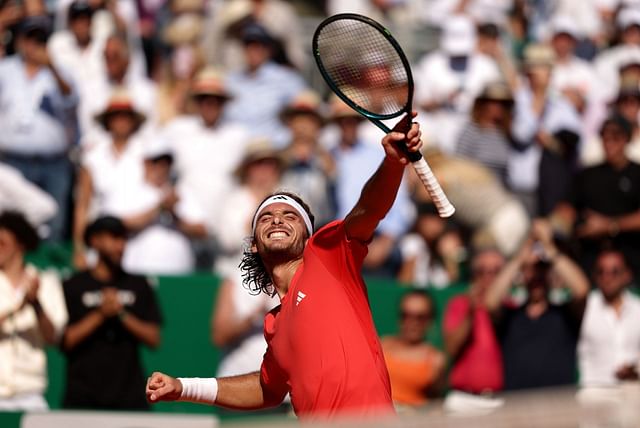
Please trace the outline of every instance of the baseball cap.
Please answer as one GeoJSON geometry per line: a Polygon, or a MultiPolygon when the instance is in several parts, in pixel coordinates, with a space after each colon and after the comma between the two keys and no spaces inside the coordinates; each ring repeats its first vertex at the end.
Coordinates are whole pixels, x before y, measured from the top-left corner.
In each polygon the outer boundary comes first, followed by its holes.
{"type": "Polygon", "coordinates": [[[76,18],[83,17],[91,17],[94,11],[87,1],[81,0],[77,0],[72,2],[68,10],[68,17],[69,21],[70,21],[76,18]]]}
{"type": "Polygon", "coordinates": [[[274,39],[264,26],[254,22],[250,22],[252,23],[247,24],[242,31],[242,41],[245,43],[255,42],[260,43],[265,45],[269,45],[273,43],[274,39]]]}
{"type": "Polygon", "coordinates": [[[19,26],[19,33],[27,37],[32,37],[42,42],[46,42],[51,34],[52,32],[52,24],[49,17],[42,15],[38,15],[34,16],[29,16],[22,20],[19,26]]]}

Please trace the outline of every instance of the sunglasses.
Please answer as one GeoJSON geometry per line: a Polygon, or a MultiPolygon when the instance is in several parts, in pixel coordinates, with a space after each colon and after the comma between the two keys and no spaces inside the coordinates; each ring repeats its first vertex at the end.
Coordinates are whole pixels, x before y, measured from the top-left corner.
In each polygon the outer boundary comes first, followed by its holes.
{"type": "Polygon", "coordinates": [[[431,318],[431,314],[429,313],[414,313],[406,311],[402,311],[401,310],[400,315],[401,320],[405,321],[406,320],[413,319],[422,322],[426,322],[430,320],[431,318]]]}
{"type": "Polygon", "coordinates": [[[489,275],[496,275],[500,272],[501,268],[499,267],[487,268],[483,267],[479,267],[472,270],[473,274],[478,276],[489,275]]]}
{"type": "Polygon", "coordinates": [[[624,269],[619,267],[614,267],[616,268],[608,269],[598,268],[594,271],[596,276],[601,277],[607,275],[615,276],[616,277],[621,275],[624,274],[625,270],[624,269]]]}

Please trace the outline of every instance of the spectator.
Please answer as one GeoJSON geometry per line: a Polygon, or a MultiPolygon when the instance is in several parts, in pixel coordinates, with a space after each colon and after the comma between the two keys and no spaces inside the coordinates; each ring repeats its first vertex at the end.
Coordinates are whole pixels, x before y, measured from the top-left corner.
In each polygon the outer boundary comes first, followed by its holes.
{"type": "Polygon", "coordinates": [[[580,385],[584,387],[613,386],[627,380],[638,380],[638,367],[640,360],[640,299],[628,291],[628,287],[631,283],[632,275],[623,253],[615,249],[601,251],[597,259],[594,271],[594,278],[597,289],[591,292],[588,298],[578,346],[578,357],[580,377],[580,385]]]}
{"type": "Polygon", "coordinates": [[[208,63],[223,67],[229,72],[241,70],[246,64],[242,54],[242,32],[245,26],[256,23],[264,27],[273,37],[275,51],[274,55],[281,62],[292,65],[300,71],[305,70],[306,60],[303,26],[299,15],[293,5],[286,1],[280,0],[231,0],[210,8],[210,20],[207,24],[203,44],[208,63]]]}
{"type": "Polygon", "coordinates": [[[3,89],[0,95],[0,127],[4,130],[0,136],[0,149],[3,161],[19,170],[27,179],[42,188],[54,198],[59,208],[50,225],[50,239],[57,242],[66,236],[66,223],[68,219],[68,202],[72,178],[72,172],[67,153],[74,137],[68,132],[74,129],[74,113],[78,98],[69,83],[51,62],[46,49],[46,43],[50,33],[51,25],[46,16],[34,16],[25,19],[21,24],[21,30],[18,40],[18,54],[0,60],[0,85],[3,89]]]}
{"type": "Polygon", "coordinates": [[[39,229],[43,224],[54,216],[58,208],[54,199],[47,193],[42,190],[34,184],[25,179],[23,175],[16,169],[6,164],[0,163],[0,212],[5,211],[17,211],[23,214],[27,221],[39,229]]]}
{"type": "Polygon", "coordinates": [[[43,395],[48,383],[45,346],[57,344],[67,321],[67,314],[62,290],[58,278],[54,274],[37,271],[35,267],[25,262],[24,257],[27,252],[35,250],[39,239],[35,230],[21,213],[6,211],[0,215],[0,411],[48,411],[48,405],[43,395]]]}
{"type": "Polygon", "coordinates": [[[452,224],[441,218],[432,202],[422,202],[417,205],[417,216],[413,230],[403,236],[400,241],[399,245],[402,257],[402,263],[397,276],[399,282],[421,288],[427,287],[444,288],[460,280],[461,272],[460,265],[465,261],[466,249],[459,231],[452,224]]]}
{"type": "Polygon", "coordinates": [[[640,248],[637,244],[640,238],[640,166],[628,159],[625,150],[631,138],[632,128],[628,121],[615,114],[604,121],[600,133],[605,154],[605,161],[595,166],[586,168],[577,175],[565,200],[559,203],[553,214],[555,225],[568,235],[572,230],[579,243],[579,258],[585,271],[591,271],[596,257],[603,245],[610,243],[627,255],[635,277],[640,277],[640,248]]]}
{"type": "Polygon", "coordinates": [[[451,361],[451,368],[449,382],[451,388],[456,390],[474,394],[483,394],[501,391],[503,387],[503,369],[500,345],[494,329],[490,315],[484,303],[487,291],[504,265],[505,261],[504,257],[497,249],[488,248],[477,250],[471,261],[471,281],[468,292],[450,299],[446,308],[443,321],[443,334],[445,349],[451,361]]]}
{"type": "Polygon", "coordinates": [[[95,138],[106,137],[103,129],[95,124],[94,118],[96,114],[100,112],[114,91],[119,88],[125,88],[130,93],[136,108],[148,118],[144,128],[153,130],[157,123],[157,101],[156,84],[145,76],[136,74],[131,67],[131,50],[125,37],[118,35],[111,35],[106,40],[103,52],[103,70],[84,83],[78,115],[81,122],[81,127],[83,138],[81,142],[86,143],[92,143],[95,138]]]}
{"type": "Polygon", "coordinates": [[[297,72],[273,61],[273,38],[264,27],[258,24],[250,24],[243,29],[242,36],[246,67],[239,71],[231,72],[228,77],[228,88],[233,97],[225,113],[225,117],[232,121],[251,124],[250,131],[252,136],[260,136],[269,138],[277,148],[282,148],[287,142],[286,129],[279,119],[279,114],[291,101],[298,94],[306,87],[305,82],[297,72]]]}
{"type": "Polygon", "coordinates": [[[476,99],[472,108],[470,120],[462,130],[457,142],[455,152],[460,156],[472,159],[484,165],[491,170],[502,183],[506,183],[508,164],[511,148],[511,126],[513,106],[513,99],[507,85],[500,82],[492,82],[485,86],[482,92],[476,99]]]}
{"type": "Polygon", "coordinates": [[[243,253],[243,239],[251,234],[251,220],[256,208],[262,200],[278,188],[284,167],[284,161],[281,155],[272,147],[271,143],[263,139],[254,139],[248,144],[244,157],[234,172],[237,182],[228,193],[224,205],[220,209],[220,215],[215,234],[218,238],[220,246],[220,253],[216,261],[215,269],[218,274],[228,278],[232,283],[234,277],[231,272],[236,272],[243,253]]]}
{"type": "Polygon", "coordinates": [[[190,103],[190,93],[192,81],[195,75],[204,65],[204,55],[198,44],[203,30],[202,16],[192,13],[185,13],[177,16],[168,24],[163,33],[164,42],[168,45],[169,52],[160,69],[158,84],[158,119],[160,127],[164,126],[172,120],[191,111],[193,107],[190,103]]]}
{"type": "Polygon", "coordinates": [[[115,201],[137,188],[143,179],[143,149],[146,142],[138,132],[146,117],[134,107],[132,95],[124,89],[116,89],[104,109],[95,119],[111,137],[107,140],[98,139],[97,143],[85,146],[77,179],[77,184],[74,223],[74,263],[76,268],[83,269],[87,266],[83,235],[88,222],[107,211],[107,207],[113,207],[115,201]]]}
{"type": "Polygon", "coordinates": [[[64,293],[69,315],[69,323],[64,334],[62,346],[67,361],[66,382],[63,404],[64,408],[80,408],[130,410],[140,410],[148,408],[144,393],[145,377],[141,363],[140,344],[154,348],[159,345],[161,316],[153,290],[143,277],[131,275],[122,270],[121,262],[126,242],[126,229],[119,219],[112,217],[100,217],[88,226],[85,234],[86,244],[98,252],[98,262],[91,269],[77,273],[63,283],[64,293]]]}
{"type": "Polygon", "coordinates": [[[319,143],[319,136],[325,120],[321,110],[322,106],[319,95],[312,91],[303,91],[295,96],[283,110],[280,116],[290,133],[290,138],[288,144],[282,151],[282,156],[285,162],[285,167],[282,178],[283,187],[291,189],[306,200],[315,214],[318,225],[324,225],[335,218],[335,209],[332,194],[333,182],[335,174],[335,163],[333,158],[319,143]]]}
{"type": "Polygon", "coordinates": [[[619,70],[628,63],[630,57],[637,57],[640,53],[640,11],[635,7],[627,7],[621,9],[618,13],[616,19],[616,28],[619,33],[617,43],[610,47],[601,51],[594,60],[594,66],[599,83],[600,95],[603,99],[609,99],[613,98],[619,89],[619,70]]]}
{"type": "MultiPolygon", "coordinates": [[[[67,70],[71,75],[80,95],[81,110],[83,104],[92,100],[85,101],[85,98],[94,96],[85,86],[104,73],[103,54],[107,38],[107,34],[94,35],[91,30],[94,16],[94,10],[87,0],[75,0],[68,6],[68,26],[53,33],[48,43],[48,48],[53,63],[57,66],[67,70]]],[[[82,130],[86,131],[92,117],[83,117],[82,130]]]]}
{"type": "MultiPolygon", "coordinates": [[[[331,153],[336,163],[335,191],[337,219],[347,215],[356,200],[368,178],[378,167],[384,156],[384,152],[368,143],[361,133],[362,129],[360,125],[364,119],[338,98],[334,96],[330,104],[330,119],[338,128],[337,142],[332,145],[331,153]]],[[[410,228],[414,218],[414,209],[406,185],[401,183],[396,199],[387,215],[379,224],[372,241],[369,245],[369,250],[364,262],[364,266],[370,273],[391,278],[396,276],[401,257],[398,246],[399,240],[410,228]]]]}
{"type": "Polygon", "coordinates": [[[440,394],[444,385],[446,370],[446,359],[444,354],[426,341],[426,334],[435,317],[435,307],[432,298],[422,291],[415,290],[404,294],[400,302],[399,313],[400,321],[398,335],[383,337],[381,343],[391,383],[392,397],[395,407],[409,406],[414,407],[421,406],[427,403],[428,399],[440,394]]]}
{"type": "Polygon", "coordinates": [[[530,215],[536,215],[538,211],[536,191],[539,185],[540,160],[543,149],[551,144],[551,135],[563,129],[573,131],[580,135],[581,120],[573,106],[562,96],[551,91],[550,84],[555,58],[553,51],[549,46],[542,44],[532,44],[527,47],[524,54],[524,71],[527,79],[519,87],[515,94],[515,110],[512,131],[514,146],[509,160],[508,175],[508,183],[510,188],[523,203],[530,215]]]}
{"type": "Polygon", "coordinates": [[[538,220],[533,223],[530,236],[517,254],[501,270],[485,296],[485,305],[496,321],[502,348],[504,368],[504,390],[554,386],[574,383],[576,370],[576,346],[589,283],[579,266],[555,246],[550,225],[545,220],[538,220]],[[519,275],[527,293],[526,301],[520,306],[503,304],[513,286],[518,284],[519,275]],[[553,283],[554,287],[565,286],[570,292],[570,300],[561,304],[552,303],[549,296],[553,283]]]}
{"type": "Polygon", "coordinates": [[[239,375],[260,370],[262,359],[267,347],[263,332],[264,316],[278,304],[278,300],[273,296],[251,294],[249,290],[243,286],[240,272],[237,268],[223,277],[215,301],[211,324],[211,336],[213,344],[222,350],[222,355],[217,372],[217,377],[239,375]]]}
{"type": "MultiPolygon", "coordinates": [[[[87,0],[94,11],[91,28],[91,34],[92,38],[103,40],[114,35],[126,36],[126,44],[131,47],[130,61],[131,65],[131,73],[140,77],[146,75],[147,71],[144,59],[140,34],[141,25],[139,19],[138,8],[135,3],[129,1],[113,0],[87,0]]],[[[77,0],[60,0],[55,3],[55,30],[59,31],[68,27],[68,12],[70,4],[77,0]]]]}
{"type": "Polygon", "coordinates": [[[551,24],[552,33],[550,43],[555,55],[555,60],[550,83],[551,88],[562,93],[578,112],[584,112],[587,108],[589,103],[594,101],[594,97],[598,96],[597,89],[597,80],[595,72],[591,63],[575,55],[578,43],[582,38],[578,24],[572,17],[563,15],[556,15],[551,24]]]}
{"type": "MultiPolygon", "coordinates": [[[[639,82],[634,79],[621,82],[621,86],[616,98],[609,107],[612,112],[618,114],[627,120],[632,125],[632,137],[630,143],[626,147],[625,151],[629,159],[636,163],[640,163],[640,91],[639,82]]],[[[601,139],[599,135],[595,135],[586,141],[581,150],[581,163],[587,166],[592,166],[601,163],[605,157],[601,139]]]]}
{"type": "Polygon", "coordinates": [[[195,258],[191,244],[191,238],[202,238],[206,237],[205,217],[204,212],[187,188],[175,186],[172,180],[172,171],[173,157],[171,148],[160,139],[144,147],[144,179],[136,189],[135,183],[131,183],[130,191],[117,193],[105,209],[106,213],[120,216],[131,236],[127,244],[123,258],[123,266],[127,272],[143,274],[175,275],[191,273],[195,267],[195,258]]]}
{"type": "MultiPolygon", "coordinates": [[[[214,68],[206,67],[196,74],[191,89],[191,97],[195,102],[196,114],[179,117],[170,122],[163,131],[164,137],[172,145],[178,179],[178,186],[183,187],[193,193],[198,203],[204,211],[206,218],[206,225],[209,236],[214,239],[221,206],[225,205],[224,199],[232,188],[234,171],[242,159],[249,139],[249,132],[244,126],[223,121],[222,116],[228,105],[231,95],[228,91],[221,73],[214,68]]],[[[211,269],[213,262],[214,243],[210,240],[201,243],[199,267],[211,269]]]]}
{"type": "Polygon", "coordinates": [[[423,131],[437,139],[437,144],[444,151],[450,153],[454,150],[456,139],[476,97],[488,83],[500,79],[499,69],[492,59],[476,52],[476,29],[470,18],[462,15],[455,15],[443,22],[439,49],[426,55],[419,61],[415,70],[416,88],[415,100],[418,105],[431,115],[424,121],[430,125],[423,131]],[[438,80],[432,77],[438,75],[438,80]]]}

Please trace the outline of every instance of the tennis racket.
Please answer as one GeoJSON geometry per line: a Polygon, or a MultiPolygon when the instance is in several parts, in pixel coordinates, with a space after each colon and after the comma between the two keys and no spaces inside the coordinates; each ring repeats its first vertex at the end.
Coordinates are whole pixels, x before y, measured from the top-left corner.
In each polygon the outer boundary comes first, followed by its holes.
{"type": "MultiPolygon", "coordinates": [[[[320,23],[313,36],[313,54],[321,74],[331,89],[349,106],[368,119],[387,134],[392,130],[382,122],[404,115],[402,127],[406,132],[410,129],[412,104],[414,85],[409,63],[399,44],[383,26],[369,18],[358,14],[347,13],[331,16],[320,23]]],[[[401,148],[409,159],[436,206],[441,217],[450,217],[455,211],[421,153],[409,151],[403,143],[401,148]]]]}

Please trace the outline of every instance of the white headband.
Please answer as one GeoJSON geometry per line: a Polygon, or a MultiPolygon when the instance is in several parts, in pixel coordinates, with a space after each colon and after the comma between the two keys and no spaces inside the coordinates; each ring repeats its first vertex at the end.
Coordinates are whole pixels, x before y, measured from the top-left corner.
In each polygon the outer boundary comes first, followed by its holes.
{"type": "Polygon", "coordinates": [[[310,237],[313,232],[313,227],[309,216],[303,207],[296,201],[292,198],[286,195],[279,194],[270,197],[263,202],[257,209],[252,222],[252,234],[255,234],[256,223],[259,215],[263,209],[270,205],[277,203],[282,203],[288,205],[296,210],[303,220],[306,226],[307,231],[310,237]]]}

